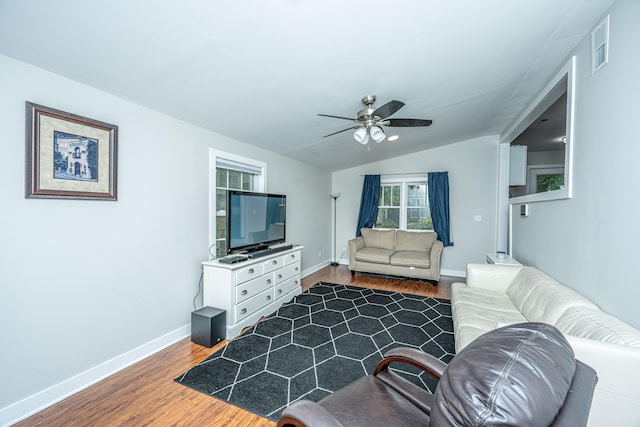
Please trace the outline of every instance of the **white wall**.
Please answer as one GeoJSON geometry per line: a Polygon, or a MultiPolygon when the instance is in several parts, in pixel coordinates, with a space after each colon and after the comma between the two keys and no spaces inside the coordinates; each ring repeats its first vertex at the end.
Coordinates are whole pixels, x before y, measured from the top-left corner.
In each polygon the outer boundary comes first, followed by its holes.
{"type": "Polygon", "coordinates": [[[497,184],[498,176],[498,137],[482,137],[475,139],[349,169],[333,172],[332,191],[342,193],[337,204],[337,251],[339,257],[344,247],[347,251],[342,259],[342,263],[348,262],[348,249],[347,241],[355,236],[364,174],[389,174],[449,171],[451,233],[454,246],[444,248],[442,259],[442,274],[464,276],[467,262],[484,262],[484,257],[487,252],[494,252],[496,248],[497,184]],[[476,215],[481,215],[482,222],[473,221],[476,215]]]}
{"type": "Polygon", "coordinates": [[[302,261],[303,270],[315,268],[318,263],[329,260],[331,248],[330,231],[331,224],[330,173],[204,130],[34,67],[0,56],[0,123],[3,159],[0,175],[0,337],[2,350],[0,354],[0,426],[38,405],[82,383],[84,372],[101,370],[102,365],[131,352],[155,340],[176,340],[189,333],[190,314],[201,270],[200,261],[207,259],[208,233],[208,151],[210,147],[263,161],[268,164],[268,191],[288,194],[288,241],[305,245],[302,261]],[[25,105],[27,101],[119,125],[118,202],[66,200],[25,199],[25,105]],[[77,236],[70,240],[67,231],[72,229],[77,236]],[[32,399],[39,391],[42,398],[32,399]]]}
{"type": "Polygon", "coordinates": [[[527,159],[527,165],[550,165],[555,164],[560,165],[564,165],[564,151],[541,151],[539,152],[528,152],[527,159]]]}
{"type": "MultiPolygon", "coordinates": [[[[592,77],[590,71],[590,39],[588,34],[575,51],[577,60],[573,188],[575,193],[572,199],[529,204],[529,217],[513,216],[513,256],[526,263],[537,266],[552,276],[590,298],[606,311],[639,328],[638,303],[640,299],[640,287],[638,283],[638,242],[640,238],[640,203],[637,186],[640,181],[638,123],[640,115],[640,56],[637,49],[640,44],[640,1],[617,0],[610,10],[610,41],[609,64],[592,77]]],[[[515,206],[514,212],[519,213],[519,206],[515,206]]]]}

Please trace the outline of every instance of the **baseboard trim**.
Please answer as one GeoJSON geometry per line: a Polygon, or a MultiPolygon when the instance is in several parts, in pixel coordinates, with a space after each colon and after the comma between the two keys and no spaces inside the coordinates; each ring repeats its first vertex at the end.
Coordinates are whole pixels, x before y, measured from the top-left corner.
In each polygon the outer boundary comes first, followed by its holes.
{"type": "Polygon", "coordinates": [[[301,273],[301,277],[303,278],[310,275],[319,270],[329,265],[330,264],[330,260],[325,260],[321,262],[302,271],[301,273]]]}
{"type": "Polygon", "coordinates": [[[466,278],[466,271],[461,271],[451,270],[441,269],[440,273],[441,275],[457,277],[466,278]]]}
{"type": "Polygon", "coordinates": [[[115,373],[161,350],[190,335],[190,323],[173,331],[87,370],[4,408],[0,409],[0,426],[9,426],[30,416],[82,390],[115,373]]]}

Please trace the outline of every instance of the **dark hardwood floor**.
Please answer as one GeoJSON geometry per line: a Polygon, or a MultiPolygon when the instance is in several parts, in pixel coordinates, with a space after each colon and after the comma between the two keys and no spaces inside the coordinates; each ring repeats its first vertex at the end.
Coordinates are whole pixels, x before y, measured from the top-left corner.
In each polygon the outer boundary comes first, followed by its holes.
{"type": "MultiPolygon", "coordinates": [[[[275,427],[276,423],[174,382],[174,378],[194,366],[226,344],[226,341],[210,348],[192,343],[188,337],[161,351],[46,409],[16,424],[18,426],[195,426],[275,427]]],[[[437,287],[425,281],[409,280],[398,280],[361,275],[351,276],[347,266],[341,265],[336,267],[328,266],[304,278],[301,283],[305,290],[320,281],[344,284],[449,299],[452,283],[463,279],[452,277],[442,277],[437,287]]]]}

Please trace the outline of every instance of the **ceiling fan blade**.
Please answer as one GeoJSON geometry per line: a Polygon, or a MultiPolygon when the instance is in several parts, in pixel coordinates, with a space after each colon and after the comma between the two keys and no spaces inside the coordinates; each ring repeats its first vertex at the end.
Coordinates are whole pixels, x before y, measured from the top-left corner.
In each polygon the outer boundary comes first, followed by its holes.
{"type": "Polygon", "coordinates": [[[408,127],[429,126],[432,124],[432,120],[424,119],[388,119],[384,121],[386,126],[401,127],[408,127]]]}
{"type": "Polygon", "coordinates": [[[330,134],[328,134],[322,137],[324,138],[340,133],[353,129],[356,129],[362,127],[361,125],[355,125],[357,126],[350,127],[330,134]]]}
{"type": "Polygon", "coordinates": [[[339,116],[323,114],[318,114],[318,116],[334,118],[342,119],[347,120],[353,121],[357,121],[356,119],[339,116]]]}
{"type": "Polygon", "coordinates": [[[372,114],[373,116],[377,116],[384,119],[390,116],[396,112],[405,105],[402,101],[393,100],[377,108],[372,114]]]}

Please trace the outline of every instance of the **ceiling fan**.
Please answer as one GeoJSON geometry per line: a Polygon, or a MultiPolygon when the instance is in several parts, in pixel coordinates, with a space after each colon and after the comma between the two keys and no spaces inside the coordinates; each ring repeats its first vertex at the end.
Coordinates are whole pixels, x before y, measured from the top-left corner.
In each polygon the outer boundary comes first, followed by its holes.
{"type": "Polygon", "coordinates": [[[402,101],[393,100],[377,108],[372,107],[376,100],[376,95],[367,95],[360,101],[367,107],[357,113],[357,118],[353,118],[324,114],[317,114],[320,116],[353,121],[356,125],[324,136],[325,138],[343,132],[353,129],[357,129],[354,134],[354,139],[362,145],[367,145],[371,139],[378,143],[382,141],[386,138],[384,132],[380,126],[401,127],[413,127],[428,126],[432,124],[432,120],[424,119],[412,119],[400,118],[392,119],[388,118],[405,105],[402,101]]]}

